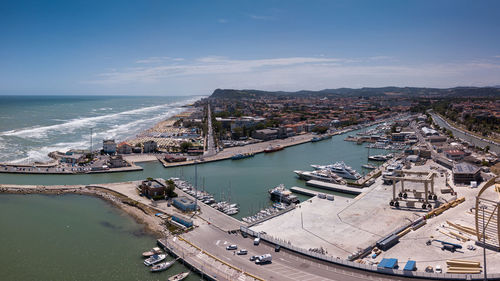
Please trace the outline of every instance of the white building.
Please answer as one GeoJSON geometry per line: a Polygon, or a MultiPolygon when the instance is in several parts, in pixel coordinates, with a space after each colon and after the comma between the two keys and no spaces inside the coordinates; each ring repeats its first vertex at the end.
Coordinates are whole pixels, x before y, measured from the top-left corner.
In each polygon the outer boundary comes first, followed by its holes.
{"type": "Polygon", "coordinates": [[[109,139],[111,140],[103,140],[103,152],[106,154],[115,154],[117,149],[117,146],[114,139],[109,139]]]}

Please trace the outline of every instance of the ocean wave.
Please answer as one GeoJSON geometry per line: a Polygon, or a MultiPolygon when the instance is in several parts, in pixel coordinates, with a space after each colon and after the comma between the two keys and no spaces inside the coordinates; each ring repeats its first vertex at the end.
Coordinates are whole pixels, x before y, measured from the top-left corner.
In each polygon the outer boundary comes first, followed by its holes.
{"type": "Polygon", "coordinates": [[[150,118],[142,119],[123,124],[118,124],[111,127],[113,128],[103,132],[96,133],[96,136],[98,139],[103,138],[114,138],[123,139],[134,136],[139,133],[151,127],[151,125],[156,123],[181,112],[183,110],[179,108],[175,108],[163,113],[162,113],[150,118]]]}
{"type": "Polygon", "coordinates": [[[62,120],[62,123],[48,126],[36,126],[0,132],[0,161],[7,161],[11,163],[20,163],[50,160],[48,153],[55,151],[65,152],[71,149],[87,149],[90,144],[90,136],[86,136],[89,127],[94,127],[93,144],[94,149],[102,147],[102,139],[114,138],[118,141],[129,139],[149,128],[156,123],[181,112],[184,110],[181,106],[192,103],[201,98],[197,97],[187,100],[154,106],[144,107],[105,115],[68,120],[62,120]]]}
{"type": "Polygon", "coordinates": [[[53,145],[41,147],[34,149],[32,149],[22,154],[24,157],[12,160],[8,160],[9,163],[15,163],[37,162],[37,161],[41,162],[49,160],[51,158],[47,156],[50,152],[57,151],[65,152],[71,149],[80,149],[88,147],[90,141],[81,141],[77,142],[63,142],[57,143],[53,145]]]}
{"type": "Polygon", "coordinates": [[[146,107],[110,114],[92,117],[87,117],[70,120],[64,123],[57,124],[46,126],[38,126],[11,130],[9,131],[1,132],[0,135],[9,136],[15,136],[25,138],[41,138],[46,137],[49,132],[54,131],[63,131],[66,133],[70,133],[79,128],[94,126],[101,121],[110,121],[114,119],[129,115],[136,115],[148,112],[167,108],[180,106],[189,102],[188,100],[183,102],[178,102],[146,107]]]}

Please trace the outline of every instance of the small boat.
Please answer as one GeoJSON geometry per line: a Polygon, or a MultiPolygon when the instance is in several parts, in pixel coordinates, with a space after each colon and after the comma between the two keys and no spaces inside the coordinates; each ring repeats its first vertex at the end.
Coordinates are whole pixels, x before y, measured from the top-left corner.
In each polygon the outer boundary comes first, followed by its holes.
{"type": "Polygon", "coordinates": [[[368,159],[374,161],[386,161],[390,158],[384,155],[371,155],[373,156],[369,156],[368,159]]]}
{"type": "Polygon", "coordinates": [[[166,258],[166,254],[156,254],[152,256],[144,261],[144,263],[146,266],[150,266],[160,262],[166,258]]]}
{"type": "Polygon", "coordinates": [[[158,272],[163,271],[167,269],[172,266],[175,262],[175,259],[174,261],[166,262],[157,264],[153,266],[152,265],[151,272],[158,272]]]}
{"type": "Polygon", "coordinates": [[[362,165],[363,168],[368,169],[376,169],[377,167],[371,164],[364,164],[366,165],[362,165]]]}
{"type": "Polygon", "coordinates": [[[150,257],[156,254],[160,254],[161,253],[161,249],[157,247],[153,248],[152,250],[145,252],[142,253],[142,256],[148,258],[146,257],[150,257]]]}
{"type": "Polygon", "coordinates": [[[266,153],[267,153],[279,151],[285,149],[281,146],[277,145],[278,146],[271,146],[273,145],[270,146],[263,151],[266,153]]]}
{"type": "Polygon", "coordinates": [[[243,154],[239,153],[241,154],[236,154],[231,157],[232,160],[236,160],[248,158],[252,157],[256,154],[252,153],[241,153],[243,154]]]}
{"type": "Polygon", "coordinates": [[[185,279],[189,274],[189,272],[183,272],[181,273],[180,273],[176,275],[172,276],[169,279],[168,277],[168,281],[179,281],[185,279]]]}

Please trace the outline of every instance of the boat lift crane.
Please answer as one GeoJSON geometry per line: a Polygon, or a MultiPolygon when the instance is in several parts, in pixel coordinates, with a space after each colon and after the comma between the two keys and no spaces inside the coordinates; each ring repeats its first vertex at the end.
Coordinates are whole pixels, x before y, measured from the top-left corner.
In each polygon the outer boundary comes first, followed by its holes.
{"type": "MultiPolygon", "coordinates": [[[[433,241],[440,242],[442,245],[441,249],[444,251],[445,250],[447,250],[453,253],[454,251],[455,253],[456,249],[462,249],[462,245],[461,245],[454,243],[444,241],[436,239],[432,239],[434,240],[430,240],[428,241],[433,241]]],[[[429,245],[431,244],[429,243],[428,243],[429,245]]]]}

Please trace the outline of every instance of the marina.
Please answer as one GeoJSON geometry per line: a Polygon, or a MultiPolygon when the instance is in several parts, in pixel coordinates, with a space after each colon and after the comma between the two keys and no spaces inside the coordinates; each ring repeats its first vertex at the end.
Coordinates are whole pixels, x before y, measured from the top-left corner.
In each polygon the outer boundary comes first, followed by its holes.
{"type": "MultiPolygon", "coordinates": [[[[268,193],[268,188],[282,184],[289,186],[307,187],[305,182],[295,177],[293,171],[298,169],[311,170],[310,164],[321,163],[328,163],[335,159],[341,160],[358,171],[362,170],[361,165],[366,163],[367,149],[343,140],[343,135],[335,135],[330,139],[319,142],[296,145],[275,153],[262,153],[249,158],[238,161],[221,161],[199,164],[197,165],[198,175],[198,184],[205,187],[205,191],[213,195],[215,201],[225,201],[222,197],[223,190],[227,198],[229,185],[231,185],[231,202],[238,204],[240,211],[235,217],[240,218],[253,215],[255,211],[272,205],[268,193]],[[227,175],[227,171],[231,169],[231,173],[227,175]]],[[[59,176],[55,175],[37,175],[27,174],[20,178],[13,174],[0,174],[0,183],[52,185],[69,184],[76,182],[83,184],[95,184],[136,180],[141,180],[148,177],[159,178],[176,177],[195,184],[195,165],[165,169],[159,162],[142,162],[138,163],[144,170],[135,172],[106,174],[59,176]]],[[[306,200],[308,196],[298,195],[300,201],[306,200]]],[[[338,193],[331,191],[335,195],[348,196],[352,195],[338,193]]],[[[371,149],[372,153],[377,153],[377,149],[371,149]]]]}

